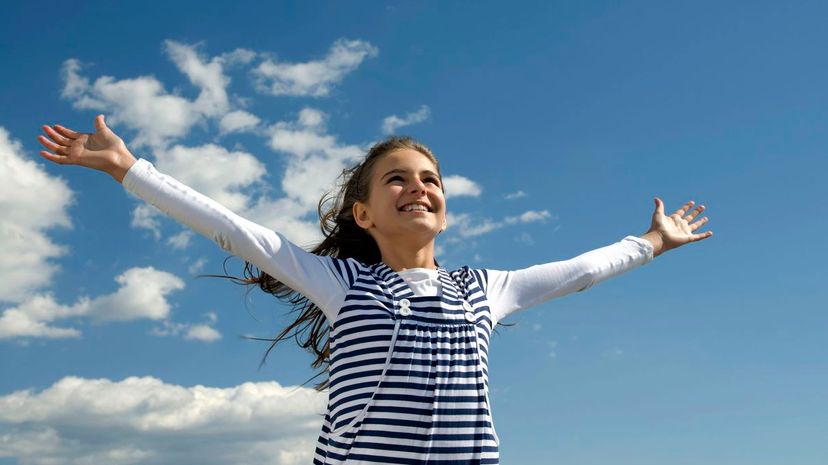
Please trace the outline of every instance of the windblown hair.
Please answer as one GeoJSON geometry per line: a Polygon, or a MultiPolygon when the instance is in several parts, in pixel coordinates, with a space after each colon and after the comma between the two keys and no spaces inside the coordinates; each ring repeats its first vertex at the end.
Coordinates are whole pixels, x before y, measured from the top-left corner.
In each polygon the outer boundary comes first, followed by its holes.
{"type": "MultiPolygon", "coordinates": [[[[353,203],[367,201],[370,193],[370,183],[373,167],[382,156],[403,149],[412,149],[421,153],[434,163],[443,186],[439,163],[429,148],[408,136],[391,136],[372,146],[363,160],[358,164],[344,170],[340,176],[343,180],[334,196],[330,191],[323,195],[318,205],[321,229],[325,239],[310,252],[315,254],[335,257],[340,259],[353,258],[367,266],[381,261],[381,253],[373,237],[357,224],[353,216],[353,203]]],[[[308,381],[325,374],[330,363],[329,325],[321,309],[306,297],[273,277],[255,268],[253,264],[245,261],[244,278],[222,275],[201,275],[229,278],[240,284],[249,285],[256,284],[262,290],[293,306],[292,313],[298,313],[298,317],[274,338],[251,338],[272,341],[262,359],[262,365],[272,349],[282,341],[292,336],[301,347],[313,353],[316,357],[310,366],[315,369],[323,368],[308,381]]],[[[322,391],[330,384],[328,378],[316,385],[315,390],[322,391]]]]}

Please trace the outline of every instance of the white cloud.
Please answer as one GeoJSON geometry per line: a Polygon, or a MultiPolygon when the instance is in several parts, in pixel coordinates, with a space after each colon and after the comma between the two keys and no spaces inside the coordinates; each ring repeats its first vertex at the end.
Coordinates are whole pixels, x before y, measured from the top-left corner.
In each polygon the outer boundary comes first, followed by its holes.
{"type": "Polygon", "coordinates": [[[136,228],[143,228],[148,230],[152,233],[156,240],[160,239],[161,235],[160,226],[160,219],[164,214],[152,205],[144,203],[135,207],[131,214],[131,219],[130,226],[136,228]]]}
{"type": "Polygon", "coordinates": [[[202,257],[197,260],[191,264],[188,268],[188,273],[193,274],[197,273],[203,269],[203,266],[207,263],[206,259],[202,257]]]}
{"type": "Polygon", "coordinates": [[[183,334],[185,339],[206,342],[213,342],[222,338],[221,333],[211,326],[217,322],[217,315],[214,311],[206,313],[207,322],[199,324],[183,323],[178,323],[167,320],[162,321],[162,326],[153,328],[150,333],[157,336],[177,336],[183,334]]]}
{"type": "Polygon", "coordinates": [[[335,188],[343,170],[361,159],[367,151],[366,147],[339,144],[334,136],[324,133],[325,114],[317,109],[305,108],[299,112],[298,120],[277,122],[268,129],[270,148],[287,155],[287,165],[282,175],[281,186],[286,196],[276,199],[261,197],[242,216],[284,234],[291,241],[303,246],[317,243],[323,238],[318,226],[317,209],[318,203],[323,194],[335,188]]]}
{"type": "Polygon", "coordinates": [[[171,306],[167,299],[167,295],[184,287],[184,282],[174,275],[150,267],[129,269],[114,279],[120,286],[115,292],[93,298],[82,296],[74,304],[64,305],[57,302],[51,294],[37,294],[16,306],[4,310],[0,317],[0,339],[28,337],[55,338],[80,337],[80,331],[74,328],[54,326],[54,322],[71,318],[85,318],[97,321],[123,321],[139,319],[161,320],[169,316],[171,306]]]}
{"type": "Polygon", "coordinates": [[[533,211],[529,210],[518,216],[507,217],[499,221],[487,218],[479,219],[468,213],[452,214],[447,214],[448,227],[446,231],[462,238],[466,238],[473,237],[488,233],[508,225],[541,221],[541,223],[552,216],[547,210],[539,211],[533,211]]]}
{"type": "Polygon", "coordinates": [[[67,209],[73,204],[75,195],[63,179],[49,175],[42,166],[26,156],[20,143],[12,138],[4,128],[0,127],[0,213],[0,277],[0,302],[21,302],[37,290],[51,283],[59,267],[50,260],[63,256],[69,250],[64,246],[58,245],[46,235],[46,231],[56,228],[73,228],[67,209]]]}
{"type": "Polygon", "coordinates": [[[535,211],[529,210],[518,216],[514,217],[507,217],[504,221],[509,224],[525,223],[541,221],[551,218],[551,214],[547,210],[539,211],[535,211]]]}
{"type": "Polygon", "coordinates": [[[516,191],[516,192],[508,194],[504,197],[507,200],[512,200],[524,197],[527,195],[524,191],[520,190],[516,191]]]}
{"type": "MultiPolygon", "coordinates": [[[[317,109],[303,108],[294,122],[279,122],[266,129],[270,147],[287,155],[287,166],[280,177],[285,197],[273,198],[263,193],[267,187],[264,182],[267,172],[266,167],[251,154],[239,151],[231,152],[216,144],[207,144],[197,147],[187,147],[176,145],[169,149],[156,149],[157,158],[154,164],[159,171],[176,179],[247,219],[279,232],[295,243],[305,245],[317,244],[322,238],[316,215],[319,200],[324,193],[336,187],[336,183],[343,170],[364,156],[367,148],[350,145],[340,145],[334,136],[324,133],[325,114],[317,109]],[[251,191],[250,186],[262,188],[251,191]],[[254,198],[256,192],[262,194],[254,198]]],[[[160,219],[162,215],[155,207],[143,203],[134,208],[132,226],[150,229],[156,238],[160,238],[160,219]]],[[[168,240],[175,248],[184,245],[186,237],[178,236],[168,240]]]]}
{"type": "Polygon", "coordinates": [[[216,144],[207,144],[196,147],[188,147],[177,145],[168,150],[157,150],[154,164],[159,171],[173,177],[188,186],[218,202],[233,211],[240,211],[246,208],[250,200],[249,195],[238,191],[261,181],[267,171],[263,163],[249,153],[238,151],[231,152],[216,144]]]}
{"type": "Polygon", "coordinates": [[[248,132],[253,132],[260,122],[259,118],[252,114],[242,110],[237,110],[228,113],[223,116],[220,122],[220,130],[221,134],[248,132]]]}
{"type": "Polygon", "coordinates": [[[81,68],[80,62],[74,58],[64,61],[63,74],[65,83],[63,96],[73,101],[73,107],[80,109],[89,109],[107,112],[107,124],[115,129],[119,123],[137,132],[136,138],[129,144],[132,148],[164,146],[171,140],[185,136],[193,125],[202,120],[203,115],[199,114],[192,102],[182,97],[167,93],[160,82],[152,76],[145,76],[129,79],[117,80],[110,76],[101,76],[91,86],[87,79],[78,74],[81,68]]]}
{"type": "Polygon", "coordinates": [[[482,190],[481,186],[470,179],[457,175],[443,177],[446,198],[465,196],[478,197],[482,194],[482,190]]]}
{"type": "Polygon", "coordinates": [[[192,104],[195,111],[200,114],[208,116],[215,116],[224,114],[228,111],[229,105],[226,89],[230,82],[230,78],[225,75],[222,57],[215,57],[209,61],[198,54],[196,47],[183,44],[174,41],[168,40],[164,42],[165,50],[175,65],[187,76],[191,83],[201,89],[199,96],[192,104]]]}
{"type": "Polygon", "coordinates": [[[311,61],[303,63],[280,63],[274,58],[268,58],[252,71],[259,91],[276,96],[281,95],[323,97],[329,95],[332,87],[342,81],[346,75],[354,70],[367,58],[377,56],[378,49],[365,41],[339,39],[333,45],[326,56],[321,60],[311,61]]]}
{"type": "Polygon", "coordinates": [[[205,57],[198,53],[197,47],[168,40],[164,44],[164,50],[176,66],[200,92],[194,101],[166,91],[162,83],[152,76],[146,76],[117,80],[111,76],[100,76],[91,85],[89,79],[81,75],[82,63],[76,59],[69,59],[63,62],[62,73],[64,84],[62,96],[72,101],[76,108],[108,112],[108,125],[116,127],[119,123],[136,132],[136,138],[128,144],[134,148],[164,148],[170,143],[187,135],[193,126],[212,120],[218,120],[221,132],[248,131],[258,124],[258,117],[241,110],[234,110],[226,91],[231,81],[224,69],[230,65],[249,63],[255,55],[252,51],[240,49],[211,58],[205,57]]]}
{"type": "Polygon", "coordinates": [[[189,327],[184,337],[189,340],[197,340],[205,342],[212,342],[221,338],[222,337],[220,333],[212,327],[204,324],[200,324],[189,327]]]}
{"type": "Polygon", "coordinates": [[[381,129],[384,134],[393,134],[398,128],[422,122],[428,119],[430,112],[430,108],[426,105],[422,105],[417,111],[408,113],[403,117],[399,117],[396,115],[392,115],[384,118],[381,129]]]}
{"type": "Polygon", "coordinates": [[[184,249],[188,247],[192,238],[195,234],[190,230],[185,230],[171,236],[167,240],[167,244],[176,249],[184,249]]]}
{"type": "Polygon", "coordinates": [[[227,388],[214,388],[197,385],[190,387],[167,384],[153,377],[130,377],[120,381],[66,377],[42,391],[22,390],[0,397],[0,457],[14,457],[22,464],[62,464],[79,465],[103,463],[109,465],[131,464],[154,465],[174,463],[180,465],[213,465],[236,464],[289,465],[310,463],[327,398],[325,394],[304,387],[284,387],[275,382],[247,383],[227,388]]]}
{"type": "Polygon", "coordinates": [[[454,214],[452,213],[447,213],[447,217],[448,227],[446,231],[463,237],[472,237],[488,233],[502,227],[504,223],[488,219],[477,220],[471,214],[465,213],[454,214]]]}
{"type": "Polygon", "coordinates": [[[322,112],[318,110],[306,107],[300,110],[298,122],[299,125],[309,128],[315,128],[319,130],[324,129],[324,124],[327,116],[322,112]]]}

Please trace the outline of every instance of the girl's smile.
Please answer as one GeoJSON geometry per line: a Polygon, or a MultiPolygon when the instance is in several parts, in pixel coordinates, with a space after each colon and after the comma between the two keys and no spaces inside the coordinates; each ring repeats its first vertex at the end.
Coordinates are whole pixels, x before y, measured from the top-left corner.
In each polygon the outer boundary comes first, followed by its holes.
{"type": "Polygon", "coordinates": [[[370,188],[368,198],[365,202],[354,202],[354,217],[360,227],[364,229],[375,239],[381,250],[400,249],[407,249],[412,252],[426,248],[433,250],[433,240],[446,226],[446,206],[441,177],[435,164],[426,156],[417,150],[407,149],[400,149],[389,153],[377,160],[370,172],[370,188]]]}

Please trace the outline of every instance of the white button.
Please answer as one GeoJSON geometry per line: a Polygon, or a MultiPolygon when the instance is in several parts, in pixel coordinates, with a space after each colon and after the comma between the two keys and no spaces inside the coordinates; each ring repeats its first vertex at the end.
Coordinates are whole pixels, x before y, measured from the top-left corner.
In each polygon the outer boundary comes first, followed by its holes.
{"type": "Polygon", "coordinates": [[[466,301],[464,301],[462,305],[465,310],[465,311],[469,312],[473,311],[472,305],[468,302],[466,301]]]}
{"type": "Polygon", "coordinates": [[[400,314],[403,316],[410,316],[412,312],[410,308],[408,307],[402,307],[400,310],[400,314]]]}
{"type": "Polygon", "coordinates": [[[407,299],[404,298],[399,301],[399,305],[402,307],[409,307],[410,305],[410,301],[407,299]]]}
{"type": "Polygon", "coordinates": [[[475,314],[472,312],[465,312],[465,319],[470,322],[475,322],[476,320],[475,314]]]}

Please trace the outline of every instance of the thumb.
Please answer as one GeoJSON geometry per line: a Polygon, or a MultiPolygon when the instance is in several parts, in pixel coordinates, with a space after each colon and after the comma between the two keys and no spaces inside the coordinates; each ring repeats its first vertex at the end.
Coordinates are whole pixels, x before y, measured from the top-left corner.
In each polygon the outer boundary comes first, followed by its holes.
{"type": "Polygon", "coordinates": [[[664,214],[664,207],[663,203],[660,198],[656,197],[653,199],[655,200],[656,208],[656,213],[657,213],[663,216],[664,214]]]}
{"type": "Polygon", "coordinates": [[[100,132],[108,132],[108,128],[105,123],[105,118],[103,114],[101,114],[96,117],[94,121],[94,125],[97,131],[100,132]]]}

